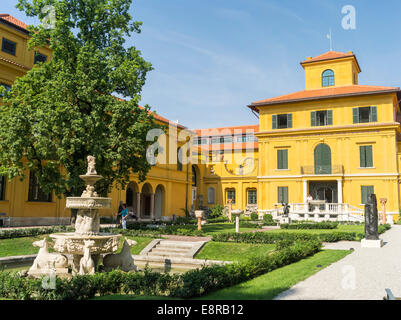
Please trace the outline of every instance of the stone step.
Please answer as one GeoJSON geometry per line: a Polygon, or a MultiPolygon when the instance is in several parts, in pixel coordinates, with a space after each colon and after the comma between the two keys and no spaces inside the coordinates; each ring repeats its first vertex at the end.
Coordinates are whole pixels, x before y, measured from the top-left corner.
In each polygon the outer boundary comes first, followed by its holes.
{"type": "Polygon", "coordinates": [[[165,248],[176,248],[189,249],[193,247],[195,245],[192,243],[188,243],[172,241],[160,241],[160,242],[157,246],[165,248]]]}
{"type": "MultiPolygon", "coordinates": [[[[148,257],[149,255],[153,256],[170,257],[189,257],[188,253],[183,253],[171,252],[163,250],[158,251],[154,251],[154,249],[148,253],[148,257]]],[[[192,256],[190,256],[191,257],[192,259],[192,256]]]]}
{"type": "Polygon", "coordinates": [[[150,251],[153,252],[173,252],[182,253],[186,253],[190,251],[190,248],[169,248],[157,246],[150,251]]]}

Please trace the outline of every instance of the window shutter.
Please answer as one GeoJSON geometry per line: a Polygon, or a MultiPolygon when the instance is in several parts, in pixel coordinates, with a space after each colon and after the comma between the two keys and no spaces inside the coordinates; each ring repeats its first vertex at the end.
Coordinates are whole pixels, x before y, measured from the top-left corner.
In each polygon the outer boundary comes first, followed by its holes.
{"type": "Polygon", "coordinates": [[[278,203],[283,203],[282,187],[278,187],[278,203]]]}
{"type": "Polygon", "coordinates": [[[277,129],[277,115],[273,115],[272,118],[272,127],[273,129],[277,129]]]}
{"type": "Polygon", "coordinates": [[[311,124],[312,128],[314,126],[316,126],[316,112],[314,111],[315,112],[311,112],[311,124]]]}
{"type": "Polygon", "coordinates": [[[365,146],[360,146],[360,166],[361,168],[366,167],[366,153],[365,146]]]}
{"type": "MultiPolygon", "coordinates": [[[[372,194],[374,193],[374,187],[372,186],[368,186],[367,189],[367,197],[372,194]]],[[[367,199],[368,201],[368,198],[367,199]]]]}
{"type": "Polygon", "coordinates": [[[365,148],[366,152],[366,156],[365,154],[366,160],[366,167],[373,167],[373,159],[372,146],[366,146],[365,148]]]}
{"type": "Polygon", "coordinates": [[[367,190],[365,186],[361,186],[361,204],[366,204],[367,202],[367,190]]]}
{"type": "Polygon", "coordinates": [[[284,187],[283,190],[283,194],[284,192],[283,197],[284,203],[288,203],[288,187],[284,187]]]}
{"type": "Polygon", "coordinates": [[[333,112],[332,110],[328,110],[327,113],[327,125],[332,125],[333,123],[333,112]]]}
{"type": "Polygon", "coordinates": [[[278,169],[283,169],[283,157],[282,150],[278,150],[277,152],[278,158],[278,169]]]}
{"type": "Polygon", "coordinates": [[[288,169],[288,150],[282,150],[283,156],[283,165],[282,169],[288,169]]]}
{"type": "Polygon", "coordinates": [[[359,108],[353,108],[353,123],[359,123],[359,108]]]}
{"type": "Polygon", "coordinates": [[[375,106],[371,107],[370,108],[370,122],[377,122],[377,107],[375,106]]]}
{"type": "Polygon", "coordinates": [[[292,114],[288,114],[287,117],[287,128],[292,128],[292,114]]]}

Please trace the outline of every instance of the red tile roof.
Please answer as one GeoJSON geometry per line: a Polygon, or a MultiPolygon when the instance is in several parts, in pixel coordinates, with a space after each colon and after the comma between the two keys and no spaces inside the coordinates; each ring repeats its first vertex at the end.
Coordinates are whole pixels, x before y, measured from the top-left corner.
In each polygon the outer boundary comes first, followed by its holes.
{"type": "Polygon", "coordinates": [[[335,98],[359,95],[377,94],[384,93],[389,93],[393,92],[396,93],[400,91],[399,87],[372,86],[364,85],[350,85],[352,86],[333,87],[320,89],[310,90],[305,90],[264,100],[253,102],[249,107],[253,109],[256,106],[267,105],[271,105],[304,101],[323,99],[335,98]]]}
{"type": "Polygon", "coordinates": [[[345,53],[333,51],[329,51],[327,52],[322,54],[318,56],[311,58],[308,59],[300,63],[302,64],[314,62],[329,60],[336,59],[344,58],[349,57],[355,57],[354,53],[352,52],[345,53]]]}
{"type": "Polygon", "coordinates": [[[20,28],[27,30],[27,25],[23,22],[8,14],[0,14],[0,20],[4,20],[20,28]]]}

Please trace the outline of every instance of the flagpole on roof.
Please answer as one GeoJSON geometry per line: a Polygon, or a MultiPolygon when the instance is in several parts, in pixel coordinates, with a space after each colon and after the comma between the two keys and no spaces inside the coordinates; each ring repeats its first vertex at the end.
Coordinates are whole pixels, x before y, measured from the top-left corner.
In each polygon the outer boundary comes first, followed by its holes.
{"type": "Polygon", "coordinates": [[[330,33],[326,35],[329,40],[330,40],[330,51],[333,51],[332,40],[332,30],[330,27],[330,33]]]}

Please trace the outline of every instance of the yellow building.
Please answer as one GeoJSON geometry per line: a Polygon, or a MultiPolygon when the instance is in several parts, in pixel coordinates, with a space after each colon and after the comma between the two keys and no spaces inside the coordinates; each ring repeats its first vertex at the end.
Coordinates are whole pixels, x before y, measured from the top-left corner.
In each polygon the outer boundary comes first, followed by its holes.
{"type": "MultiPolygon", "coordinates": [[[[401,154],[400,108],[401,92],[399,88],[393,87],[359,85],[358,77],[361,69],[356,57],[352,52],[345,53],[330,51],[319,56],[305,59],[301,64],[305,71],[305,90],[252,103],[248,106],[259,118],[259,125],[216,128],[191,131],[160,116],[155,117],[159,123],[168,124],[169,131],[158,140],[164,147],[158,157],[159,162],[152,167],[145,182],[139,183],[136,176],[132,176],[126,190],[113,189],[109,196],[113,198],[113,209],[103,215],[114,215],[121,200],[125,202],[142,220],[167,220],[179,215],[184,216],[184,210],[194,211],[199,208],[226,204],[230,198],[233,203],[233,208],[264,213],[278,213],[282,203],[291,203],[291,213],[298,214],[298,218],[309,217],[305,204],[309,193],[314,199],[327,202],[325,211],[319,218],[336,218],[336,214],[361,214],[369,194],[375,193],[379,199],[386,198],[388,219],[398,218],[400,203],[399,182],[401,154]],[[192,152],[191,163],[176,161],[180,152],[187,153],[192,152]],[[185,142],[186,137],[196,135],[193,146],[185,142]]],[[[10,181],[0,176],[0,224],[11,225],[36,225],[69,222],[70,212],[65,209],[65,200],[42,193],[35,178],[27,172],[27,179],[10,181]]],[[[25,24],[11,16],[3,14],[0,18],[0,84],[8,88],[17,77],[21,77],[37,62],[52,58],[49,48],[27,51],[28,34],[25,24]]]]}
{"type": "Polygon", "coordinates": [[[192,169],[193,173],[192,198],[193,209],[197,209],[201,207],[211,207],[218,204],[222,205],[227,203],[230,198],[232,201],[232,209],[238,209],[251,210],[257,206],[257,191],[258,183],[257,179],[258,171],[258,143],[254,134],[258,131],[258,125],[250,125],[248,126],[242,126],[195,130],[197,136],[194,141],[193,154],[194,155],[192,169]]]}
{"type": "MultiPolygon", "coordinates": [[[[316,200],[324,200],[330,209],[326,213],[362,213],[369,194],[376,193],[378,200],[386,197],[388,219],[392,221],[393,216],[398,217],[400,205],[399,174],[400,146],[400,108],[401,92],[399,88],[393,87],[359,85],[358,76],[361,71],[357,58],[352,52],[344,53],[331,51],[314,58],[308,58],[300,63],[305,71],[305,90],[252,103],[249,107],[259,115],[259,130],[255,135],[258,140],[258,149],[254,156],[257,167],[257,174],[250,177],[232,178],[232,185],[227,179],[230,175],[221,170],[219,179],[224,182],[216,193],[220,194],[232,187],[240,194],[238,204],[241,209],[246,209],[245,195],[248,183],[257,190],[257,207],[260,213],[272,212],[283,203],[290,203],[292,212],[308,213],[304,205],[309,194],[316,200]]],[[[203,193],[212,180],[208,177],[204,182],[203,193]]],[[[220,196],[220,204],[226,204],[227,196],[220,196]]],[[[320,218],[327,218],[332,216],[323,214],[320,218]]],[[[225,167],[221,161],[219,167],[225,167]]]]}
{"type": "MultiPolygon", "coordinates": [[[[162,219],[172,219],[173,215],[185,215],[184,210],[190,206],[191,176],[190,166],[186,164],[180,164],[166,157],[167,161],[153,166],[147,176],[147,180],[142,183],[138,182],[137,176],[132,176],[129,184],[125,190],[113,189],[109,196],[113,198],[113,209],[101,213],[106,216],[116,214],[120,201],[126,202],[129,208],[138,215],[141,220],[162,219]]],[[[0,226],[43,225],[59,223],[70,223],[70,212],[65,207],[65,199],[59,199],[54,195],[44,194],[41,190],[34,175],[26,172],[27,179],[21,181],[17,179],[9,180],[4,177],[0,177],[0,226]]],[[[47,48],[40,48],[33,51],[28,51],[27,42],[29,38],[29,34],[24,23],[7,14],[0,14],[0,85],[10,88],[15,79],[22,76],[31,69],[36,61],[45,61],[51,58],[51,51],[47,48]]],[[[166,142],[165,148],[159,156],[169,155],[170,148],[175,149],[170,153],[176,156],[178,150],[185,142],[177,142],[177,136],[184,132],[184,136],[192,134],[184,126],[173,123],[159,115],[155,115],[156,122],[167,125],[169,129],[164,138],[166,142]]]]}

